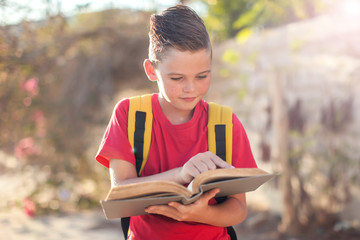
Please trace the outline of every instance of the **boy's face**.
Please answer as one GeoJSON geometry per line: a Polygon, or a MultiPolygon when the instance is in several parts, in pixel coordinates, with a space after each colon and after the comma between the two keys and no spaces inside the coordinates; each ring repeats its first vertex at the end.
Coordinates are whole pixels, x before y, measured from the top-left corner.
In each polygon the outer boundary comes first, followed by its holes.
{"type": "Polygon", "coordinates": [[[191,112],[195,107],[198,102],[202,99],[209,89],[211,76],[211,54],[210,50],[205,49],[194,52],[185,51],[185,53],[175,49],[169,49],[162,61],[158,63],[155,72],[157,79],[159,90],[160,99],[159,100],[162,108],[165,114],[168,112],[172,113],[187,114],[191,114],[191,112]]]}

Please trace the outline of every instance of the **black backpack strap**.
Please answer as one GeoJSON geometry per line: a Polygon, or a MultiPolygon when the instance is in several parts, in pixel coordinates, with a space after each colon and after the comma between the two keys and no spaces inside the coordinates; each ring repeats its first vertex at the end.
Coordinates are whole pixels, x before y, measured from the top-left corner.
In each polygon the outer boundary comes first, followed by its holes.
{"type": "Polygon", "coordinates": [[[121,225],[124,237],[124,239],[127,239],[128,230],[129,230],[130,221],[130,217],[125,217],[127,218],[121,218],[121,225]]]}
{"type": "Polygon", "coordinates": [[[237,240],[236,232],[235,231],[233,227],[231,226],[229,227],[227,227],[227,232],[230,237],[231,240],[237,240]]]}
{"type": "Polygon", "coordinates": [[[138,176],[140,176],[148,158],[151,142],[152,122],[153,118],[152,111],[152,97],[151,93],[146,95],[131,97],[129,100],[128,123],[128,136],[129,142],[134,152],[135,157],[136,161],[136,169],[138,176]]]}
{"type": "Polygon", "coordinates": [[[226,128],[225,124],[219,124],[215,125],[215,132],[216,150],[216,155],[218,156],[225,161],[226,161],[226,128]]]}
{"type": "MultiPolygon", "coordinates": [[[[135,157],[135,161],[137,175],[140,176],[143,169],[146,163],[148,157],[150,146],[151,141],[152,121],[153,116],[152,113],[152,94],[146,94],[146,95],[131,97],[129,100],[128,125],[128,136],[129,142],[133,149],[135,157]]],[[[130,216],[125,218],[121,218],[121,225],[125,240],[128,234],[130,222],[130,216]]]]}
{"type": "Polygon", "coordinates": [[[225,161],[230,164],[232,164],[232,127],[233,129],[232,117],[233,115],[231,107],[224,106],[214,103],[209,103],[208,114],[208,126],[207,124],[208,132],[208,150],[213,153],[217,155],[225,161]]]}
{"type": "MultiPolygon", "coordinates": [[[[233,227],[234,226],[231,226],[227,227],[227,232],[230,237],[231,240],[237,240],[236,232],[235,231],[233,227]]],[[[225,197],[218,197],[214,199],[218,202],[216,203],[219,204],[223,202],[227,199],[226,195],[225,197]]]]}
{"type": "Polygon", "coordinates": [[[136,171],[138,175],[139,177],[141,173],[140,171],[143,161],[144,137],[145,130],[146,112],[138,111],[136,111],[135,122],[134,142],[134,152],[136,163],[136,171]]]}
{"type": "MultiPolygon", "coordinates": [[[[216,151],[216,155],[223,159],[225,161],[227,161],[226,156],[226,128],[225,124],[216,124],[215,127],[215,139],[216,151]]],[[[236,232],[232,226],[228,226],[230,227],[227,227],[227,232],[231,239],[232,240],[237,240],[236,232]]],[[[226,197],[217,197],[219,198],[215,198],[218,204],[223,202],[228,198],[226,197]]],[[[231,144],[233,143],[228,143],[231,144]]]]}

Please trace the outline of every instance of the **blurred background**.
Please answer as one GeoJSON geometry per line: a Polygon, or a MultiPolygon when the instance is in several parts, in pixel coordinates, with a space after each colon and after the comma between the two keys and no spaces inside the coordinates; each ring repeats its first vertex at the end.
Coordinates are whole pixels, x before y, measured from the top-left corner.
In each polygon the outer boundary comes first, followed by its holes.
{"type": "Polygon", "coordinates": [[[167,1],[145,0],[121,1],[61,0],[37,0],[30,1],[0,0],[0,233],[0,239],[81,239],[96,238],[121,239],[119,221],[105,221],[98,202],[104,198],[110,186],[108,170],[96,162],[94,158],[114,106],[121,98],[157,91],[157,86],[148,81],[142,69],[142,62],[147,56],[148,40],[148,16],[179,3],[190,5],[203,19],[212,38],[214,56],[212,86],[205,99],[231,106],[246,129],[258,166],[271,172],[280,172],[281,176],[266,184],[254,192],[247,194],[249,211],[247,220],[235,228],[240,238],[249,240],[272,239],[360,239],[360,112],[360,0],[218,0],[167,1]]]}

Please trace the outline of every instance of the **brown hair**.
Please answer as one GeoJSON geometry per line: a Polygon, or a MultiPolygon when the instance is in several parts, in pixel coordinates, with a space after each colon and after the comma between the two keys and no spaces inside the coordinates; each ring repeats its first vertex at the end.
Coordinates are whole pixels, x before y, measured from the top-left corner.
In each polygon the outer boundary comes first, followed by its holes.
{"type": "Polygon", "coordinates": [[[153,64],[156,64],[162,60],[167,50],[172,47],[180,51],[188,51],[192,52],[203,49],[207,49],[211,50],[211,46],[208,33],[202,19],[197,14],[197,13],[190,8],[184,5],[175,5],[177,6],[171,7],[159,14],[153,14],[150,18],[150,27],[149,38],[150,42],[149,49],[149,58],[153,64]]]}

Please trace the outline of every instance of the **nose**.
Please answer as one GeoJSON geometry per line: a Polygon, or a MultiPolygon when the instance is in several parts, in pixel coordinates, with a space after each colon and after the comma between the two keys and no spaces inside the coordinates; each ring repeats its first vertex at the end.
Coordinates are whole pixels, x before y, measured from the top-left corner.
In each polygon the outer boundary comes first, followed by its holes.
{"type": "Polygon", "coordinates": [[[193,81],[189,80],[187,82],[186,80],[183,88],[184,93],[185,92],[191,92],[195,90],[195,85],[193,81]]]}

